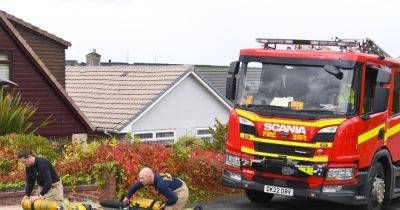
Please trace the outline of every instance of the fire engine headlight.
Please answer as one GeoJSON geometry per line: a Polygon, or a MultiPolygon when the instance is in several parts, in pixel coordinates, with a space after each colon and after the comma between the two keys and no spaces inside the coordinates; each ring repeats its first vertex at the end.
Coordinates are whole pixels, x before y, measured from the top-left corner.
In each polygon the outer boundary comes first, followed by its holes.
{"type": "Polygon", "coordinates": [[[241,165],[241,158],[237,156],[226,153],[225,164],[231,166],[240,167],[241,165]]]}
{"type": "Polygon", "coordinates": [[[333,181],[334,180],[350,180],[354,178],[354,169],[352,168],[330,168],[328,171],[326,179],[329,180],[333,181]]]}
{"type": "Polygon", "coordinates": [[[240,174],[229,171],[226,170],[225,173],[226,175],[233,179],[237,181],[241,181],[242,177],[240,174]]]}
{"type": "Polygon", "coordinates": [[[322,130],[320,130],[317,132],[321,134],[324,133],[336,133],[336,131],[338,127],[339,126],[329,126],[331,127],[327,127],[320,129],[322,130]]]}
{"type": "Polygon", "coordinates": [[[241,117],[239,117],[240,128],[240,132],[243,133],[254,135],[255,135],[255,131],[254,124],[253,122],[245,118],[241,117]]]}
{"type": "Polygon", "coordinates": [[[317,133],[312,139],[313,142],[333,142],[338,126],[329,126],[331,127],[326,127],[319,130],[317,133]]]}

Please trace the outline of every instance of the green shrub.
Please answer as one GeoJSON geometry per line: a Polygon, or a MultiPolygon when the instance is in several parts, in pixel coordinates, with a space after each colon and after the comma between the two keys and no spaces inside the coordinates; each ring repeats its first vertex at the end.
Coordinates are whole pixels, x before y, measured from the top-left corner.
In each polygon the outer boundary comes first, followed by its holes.
{"type": "Polygon", "coordinates": [[[181,136],[173,145],[173,153],[174,159],[181,160],[185,160],[189,159],[190,150],[193,148],[199,148],[197,147],[203,148],[204,146],[204,141],[201,139],[193,136],[183,135],[185,136],[181,136]]]}
{"type": "Polygon", "coordinates": [[[215,126],[214,124],[215,129],[210,127],[209,129],[211,134],[213,138],[213,141],[209,142],[210,141],[205,141],[205,149],[212,150],[219,152],[225,152],[225,145],[227,137],[228,131],[228,124],[221,123],[218,119],[215,119],[215,126]]]}
{"type": "Polygon", "coordinates": [[[12,160],[8,159],[3,159],[1,156],[0,161],[0,175],[5,175],[11,172],[12,172],[13,166],[12,168],[13,163],[12,160]]]}
{"type": "Polygon", "coordinates": [[[50,123],[51,116],[42,121],[35,127],[33,123],[30,121],[32,117],[36,112],[38,106],[28,103],[22,102],[21,95],[17,93],[13,95],[9,94],[5,94],[3,88],[0,88],[0,136],[9,134],[14,133],[33,133],[50,123]]]}
{"type": "Polygon", "coordinates": [[[0,136],[0,146],[3,151],[16,155],[20,150],[28,150],[32,151],[36,155],[45,157],[51,161],[54,161],[60,157],[60,154],[56,152],[56,146],[50,141],[43,137],[32,134],[11,134],[4,136],[0,136]]]}
{"type": "Polygon", "coordinates": [[[197,137],[193,136],[183,135],[185,136],[182,136],[175,142],[174,147],[181,148],[185,148],[202,147],[203,145],[203,140],[197,137]]]}

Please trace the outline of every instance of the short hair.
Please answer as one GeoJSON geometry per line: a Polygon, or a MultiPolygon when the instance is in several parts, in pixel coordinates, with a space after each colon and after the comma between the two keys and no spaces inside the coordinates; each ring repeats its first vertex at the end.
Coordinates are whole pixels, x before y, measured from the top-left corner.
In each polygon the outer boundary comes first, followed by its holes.
{"type": "Polygon", "coordinates": [[[23,158],[28,158],[30,156],[34,156],[31,151],[25,150],[21,150],[17,155],[17,157],[18,159],[23,158]]]}

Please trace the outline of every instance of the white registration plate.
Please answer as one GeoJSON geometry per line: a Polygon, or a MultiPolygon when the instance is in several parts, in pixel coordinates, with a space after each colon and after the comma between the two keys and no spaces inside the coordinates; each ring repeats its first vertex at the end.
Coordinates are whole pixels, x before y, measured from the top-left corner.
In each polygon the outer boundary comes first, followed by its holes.
{"type": "Polygon", "coordinates": [[[280,187],[274,186],[265,185],[264,188],[264,192],[267,193],[283,195],[289,196],[293,196],[293,189],[280,187]]]}

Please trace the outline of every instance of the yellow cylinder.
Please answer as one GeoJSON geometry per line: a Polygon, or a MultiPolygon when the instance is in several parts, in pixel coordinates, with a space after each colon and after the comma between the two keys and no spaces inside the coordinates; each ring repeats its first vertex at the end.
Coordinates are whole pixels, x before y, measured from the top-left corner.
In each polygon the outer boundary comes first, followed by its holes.
{"type": "Polygon", "coordinates": [[[31,203],[29,199],[25,198],[24,200],[23,198],[22,205],[23,210],[31,210],[31,203]]]}
{"type": "Polygon", "coordinates": [[[57,210],[57,208],[58,206],[56,201],[50,200],[39,199],[34,202],[34,209],[31,209],[31,203],[29,199],[24,199],[22,202],[22,206],[23,210],[57,210]]]}
{"type": "Polygon", "coordinates": [[[86,207],[80,203],[75,203],[71,205],[67,208],[70,210],[86,210],[86,207]]]}

